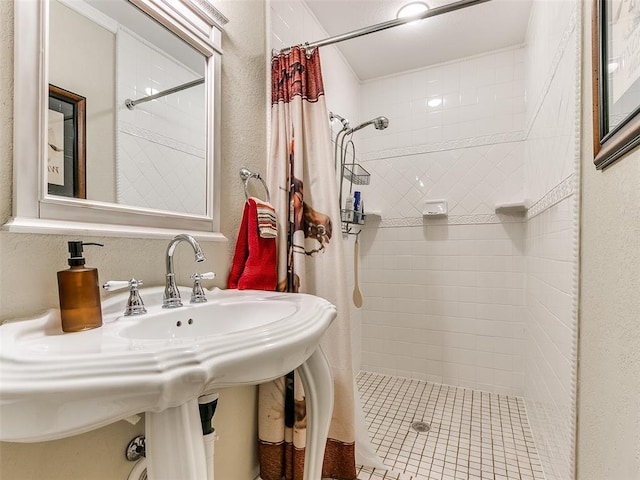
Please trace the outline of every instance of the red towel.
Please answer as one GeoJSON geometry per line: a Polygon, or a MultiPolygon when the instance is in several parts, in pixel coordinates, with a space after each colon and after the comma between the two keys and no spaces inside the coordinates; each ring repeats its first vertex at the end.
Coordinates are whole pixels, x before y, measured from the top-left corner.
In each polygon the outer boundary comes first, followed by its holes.
{"type": "Polygon", "coordinates": [[[256,203],[251,197],[245,204],[242,220],[239,231],[232,264],[228,279],[228,288],[236,288],[240,290],[250,289],[275,291],[277,284],[277,265],[276,238],[263,238],[259,234],[257,207],[256,203]]]}

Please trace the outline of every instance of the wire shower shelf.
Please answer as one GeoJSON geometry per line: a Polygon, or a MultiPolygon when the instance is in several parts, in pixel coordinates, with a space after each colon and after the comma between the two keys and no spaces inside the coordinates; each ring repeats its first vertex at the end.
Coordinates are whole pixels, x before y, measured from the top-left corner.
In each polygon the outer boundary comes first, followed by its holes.
{"type": "Polygon", "coordinates": [[[358,163],[353,163],[349,164],[345,164],[343,167],[343,177],[350,182],[355,185],[369,185],[371,176],[369,172],[358,163]]]}

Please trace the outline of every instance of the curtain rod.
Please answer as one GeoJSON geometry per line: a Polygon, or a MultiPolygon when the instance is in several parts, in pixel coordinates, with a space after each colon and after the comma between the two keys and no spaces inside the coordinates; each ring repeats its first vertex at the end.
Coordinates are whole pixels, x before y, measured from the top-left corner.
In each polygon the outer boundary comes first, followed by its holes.
{"type": "Polygon", "coordinates": [[[127,108],[131,110],[138,104],[150,101],[175,93],[185,89],[191,88],[204,83],[206,79],[202,78],[196,80],[185,83],[151,95],[134,100],[132,100],[129,98],[125,99],[125,104],[127,108]]]}
{"type": "MultiPolygon", "coordinates": [[[[436,16],[472,6],[490,1],[491,0],[461,0],[456,2],[439,7],[434,8],[418,14],[408,17],[398,18],[348,32],[310,43],[309,42],[299,45],[299,46],[308,50],[337,43],[402,25],[414,21],[436,16]]],[[[273,55],[276,56],[281,53],[286,53],[294,47],[289,47],[281,50],[273,49],[273,55]]]]}

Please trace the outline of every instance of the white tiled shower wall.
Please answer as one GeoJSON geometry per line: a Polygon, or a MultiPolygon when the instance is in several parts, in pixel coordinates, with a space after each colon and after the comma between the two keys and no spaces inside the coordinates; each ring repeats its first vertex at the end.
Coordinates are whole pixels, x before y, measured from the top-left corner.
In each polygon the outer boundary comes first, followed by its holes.
{"type": "Polygon", "coordinates": [[[579,90],[579,78],[576,78],[576,55],[578,30],[576,28],[576,1],[534,2],[528,34],[526,62],[528,97],[525,152],[525,195],[533,205],[566,179],[575,173],[575,144],[576,126],[579,120],[576,116],[576,94],[579,90]],[[556,39],[554,43],[550,43],[550,38],[556,39]]]}
{"type": "Polygon", "coordinates": [[[370,186],[362,188],[366,210],[380,212],[381,222],[370,221],[363,237],[363,369],[503,393],[522,395],[524,380],[524,330],[522,309],[524,289],[524,225],[522,218],[497,216],[495,210],[496,204],[523,200],[524,54],[521,46],[364,83],[361,98],[365,119],[385,114],[391,122],[387,131],[363,130],[357,144],[362,146],[361,164],[372,174],[370,186]],[[449,219],[423,219],[424,202],[431,199],[447,199],[449,219]]]}
{"type": "Polygon", "coordinates": [[[455,148],[468,145],[493,144],[508,140],[521,139],[525,114],[524,87],[524,50],[516,47],[451,62],[441,65],[369,81],[362,85],[361,96],[361,119],[368,119],[384,114],[390,121],[389,127],[383,131],[367,129],[357,134],[362,152],[366,154],[366,159],[397,156],[404,154],[455,148]]]}
{"type": "Polygon", "coordinates": [[[524,319],[526,328],[525,363],[525,387],[524,391],[529,419],[547,480],[564,480],[572,477],[575,416],[575,366],[576,362],[575,343],[576,327],[574,313],[573,272],[576,256],[572,240],[575,234],[575,196],[570,196],[528,221],[526,237],[526,267],[525,314],[524,319]]]}
{"type": "Polygon", "coordinates": [[[503,393],[521,393],[523,389],[523,367],[524,328],[522,315],[524,266],[523,259],[524,241],[522,223],[475,225],[444,225],[367,229],[363,235],[363,290],[366,295],[363,317],[363,369],[388,374],[503,393]]]}
{"type": "Polygon", "coordinates": [[[364,168],[372,174],[370,186],[354,187],[362,191],[366,209],[381,214],[382,226],[392,226],[406,222],[421,225],[425,202],[429,200],[446,199],[450,216],[455,216],[458,223],[470,224],[488,221],[496,223],[500,221],[495,215],[495,205],[501,203],[522,200],[523,190],[523,141],[514,141],[480,145],[463,148],[457,148],[362,161],[364,168]]]}
{"type": "Polygon", "coordinates": [[[534,2],[527,39],[527,94],[530,101],[527,110],[527,139],[525,143],[525,191],[532,204],[529,215],[526,234],[525,323],[526,327],[525,396],[530,423],[547,480],[562,480],[573,478],[575,419],[577,309],[578,215],[579,141],[580,29],[581,3],[576,1],[534,2]]]}
{"type": "MultiPolygon", "coordinates": [[[[470,59],[473,65],[454,62],[439,67],[440,72],[417,71],[364,83],[360,102],[354,102],[361,86],[333,46],[322,50],[323,68],[329,109],[350,119],[352,125],[383,114],[392,120],[387,130],[364,129],[356,134],[357,157],[372,174],[371,187],[362,189],[367,210],[381,212],[382,220],[373,220],[361,237],[362,280],[365,299],[363,314],[363,369],[373,370],[523,395],[547,479],[571,479],[575,405],[575,282],[577,254],[575,245],[578,192],[575,184],[576,84],[579,1],[562,0],[534,2],[525,48],[515,48],[470,59]],[[527,199],[533,208],[523,222],[493,215],[494,203],[527,199]],[[422,202],[436,196],[449,200],[450,220],[421,220],[422,202]],[[444,78],[446,88],[458,84],[458,102],[454,93],[433,90],[444,78]],[[429,109],[428,100],[441,95],[445,103],[429,109]],[[423,79],[434,80],[432,87],[421,83],[423,79]]],[[[326,36],[300,0],[270,3],[286,26],[275,27],[280,33],[271,41],[276,48],[326,36]],[[289,29],[297,34],[277,44],[289,29]]]]}
{"type": "Polygon", "coordinates": [[[118,85],[117,146],[117,199],[119,203],[157,209],[204,215],[206,208],[206,169],[205,158],[206,124],[204,94],[204,84],[194,87],[136,106],[131,111],[124,106],[125,98],[136,99],[203,77],[175,59],[121,26],[117,32],[118,85]]]}

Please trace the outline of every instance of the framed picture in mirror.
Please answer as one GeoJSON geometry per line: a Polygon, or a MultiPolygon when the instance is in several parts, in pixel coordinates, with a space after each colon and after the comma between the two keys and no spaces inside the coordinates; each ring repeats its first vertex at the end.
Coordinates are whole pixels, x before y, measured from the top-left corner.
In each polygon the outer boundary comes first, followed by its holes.
{"type": "Polygon", "coordinates": [[[49,85],[49,104],[47,128],[47,172],[48,194],[86,199],[86,141],[85,137],[86,119],[86,98],[54,85],[49,85]]]}

